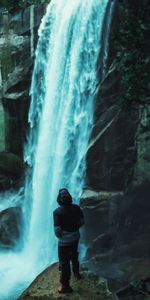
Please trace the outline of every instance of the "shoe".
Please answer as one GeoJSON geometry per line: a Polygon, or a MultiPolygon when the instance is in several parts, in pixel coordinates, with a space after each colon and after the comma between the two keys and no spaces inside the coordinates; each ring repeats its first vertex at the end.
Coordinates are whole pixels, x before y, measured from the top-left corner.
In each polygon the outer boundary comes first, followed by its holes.
{"type": "Polygon", "coordinates": [[[74,273],[74,277],[79,280],[83,278],[82,277],[80,273],[78,272],[76,273],[74,273]]]}
{"type": "Polygon", "coordinates": [[[58,288],[58,292],[62,294],[67,293],[72,293],[73,291],[74,290],[70,287],[72,286],[66,285],[68,286],[64,285],[62,285],[58,288]]]}

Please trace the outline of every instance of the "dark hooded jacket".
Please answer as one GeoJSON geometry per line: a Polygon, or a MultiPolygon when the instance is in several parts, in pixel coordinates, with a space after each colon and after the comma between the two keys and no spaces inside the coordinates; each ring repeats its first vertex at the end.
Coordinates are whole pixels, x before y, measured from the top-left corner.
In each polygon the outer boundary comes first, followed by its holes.
{"type": "Polygon", "coordinates": [[[74,243],[80,238],[79,229],[84,223],[84,217],[82,211],[78,205],[74,204],[70,203],[72,204],[64,205],[60,205],[54,212],[54,228],[55,234],[59,240],[59,245],[63,246],[70,245],[74,243]]]}

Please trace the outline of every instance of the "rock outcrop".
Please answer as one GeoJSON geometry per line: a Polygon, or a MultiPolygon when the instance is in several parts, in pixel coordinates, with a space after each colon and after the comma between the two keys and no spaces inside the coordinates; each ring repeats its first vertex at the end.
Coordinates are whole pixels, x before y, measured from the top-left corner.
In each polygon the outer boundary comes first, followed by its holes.
{"type": "Polygon", "coordinates": [[[146,184],[144,183],[150,184],[150,104],[148,104],[143,107],[139,107],[139,121],[136,136],[136,147],[137,151],[136,162],[134,168],[134,175],[133,177],[134,185],[139,186],[137,185],[146,184]]]}
{"type": "Polygon", "coordinates": [[[124,190],[128,188],[131,183],[133,176],[133,170],[135,165],[137,154],[137,146],[136,144],[137,130],[140,118],[138,109],[126,111],[121,108],[119,100],[120,94],[120,75],[117,70],[116,64],[113,57],[104,77],[99,84],[95,105],[94,124],[88,151],[87,156],[87,187],[97,190],[105,190],[109,191],[124,190]]]}
{"type": "Polygon", "coordinates": [[[24,177],[25,167],[21,159],[16,155],[12,153],[6,152],[0,152],[0,191],[10,189],[16,189],[21,183],[24,177]]]}
{"type": "MultiPolygon", "coordinates": [[[[30,99],[29,94],[34,58],[34,54],[38,36],[38,28],[46,8],[46,4],[41,4],[37,5],[31,5],[25,9],[10,13],[1,9],[0,28],[0,98],[1,102],[0,117],[1,119],[0,123],[1,127],[0,144],[0,151],[4,151],[0,156],[0,190],[5,189],[9,189],[13,186],[12,181],[14,181],[12,177],[15,172],[12,169],[12,156],[14,155],[18,156],[18,160],[22,159],[24,145],[26,138],[28,122],[28,112],[30,99]],[[1,166],[5,164],[5,158],[7,155],[7,164],[1,168],[1,166]],[[8,161],[11,161],[10,166],[8,165],[8,161]],[[10,159],[8,157],[10,153],[10,159]]],[[[22,176],[22,172],[20,172],[20,179],[22,176]]],[[[19,182],[19,172],[17,176],[19,182]]]]}
{"type": "Polygon", "coordinates": [[[5,123],[5,149],[10,152],[20,155],[22,154],[23,147],[25,140],[29,102],[29,92],[31,81],[31,77],[33,68],[34,54],[38,36],[37,33],[38,28],[46,7],[44,4],[32,5],[25,9],[12,14],[4,11],[1,18],[0,23],[0,56],[1,64],[0,68],[1,78],[1,97],[4,108],[5,116],[4,115],[5,123]]]}
{"type": "Polygon", "coordinates": [[[116,298],[108,289],[107,281],[105,279],[97,277],[91,273],[86,271],[82,271],[82,275],[83,279],[77,282],[73,277],[71,280],[71,284],[74,290],[74,292],[70,295],[60,295],[57,290],[59,285],[59,275],[58,266],[59,265],[55,264],[48,268],[42,273],[38,276],[28,289],[20,296],[18,300],[30,300],[35,299],[40,300],[61,300],[59,299],[65,300],[69,299],[74,300],[88,300],[86,299],[93,300],[115,300],[116,298]]]}
{"type": "Polygon", "coordinates": [[[150,243],[149,239],[150,227],[149,221],[150,217],[149,188],[148,184],[142,185],[134,188],[124,194],[123,192],[94,192],[88,190],[84,192],[81,202],[85,217],[84,242],[87,247],[85,260],[85,264],[94,272],[99,275],[106,277],[109,281],[109,282],[116,290],[127,285],[134,279],[140,280],[140,279],[149,275],[150,261],[150,243]]]}
{"type": "Polygon", "coordinates": [[[115,57],[111,56],[106,74],[100,83],[96,100],[94,126],[87,155],[87,178],[85,190],[82,197],[81,204],[83,208],[86,220],[84,235],[84,241],[87,247],[86,256],[86,264],[92,271],[107,278],[114,288],[117,289],[127,285],[133,279],[138,279],[149,276],[150,258],[150,247],[149,238],[150,228],[149,224],[150,212],[149,201],[150,179],[150,105],[136,106],[135,109],[123,110],[119,103],[120,87],[120,75],[117,71],[114,58],[115,57]]]}
{"type": "Polygon", "coordinates": [[[0,248],[4,249],[8,249],[12,248],[17,245],[18,242],[20,238],[21,232],[21,209],[18,207],[10,207],[0,212],[0,248]]]}

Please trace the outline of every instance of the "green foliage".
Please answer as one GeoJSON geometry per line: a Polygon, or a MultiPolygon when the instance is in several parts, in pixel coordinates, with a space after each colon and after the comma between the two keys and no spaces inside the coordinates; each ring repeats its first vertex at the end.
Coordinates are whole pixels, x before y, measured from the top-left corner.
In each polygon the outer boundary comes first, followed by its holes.
{"type": "Polygon", "coordinates": [[[11,1],[9,0],[0,0],[0,6],[2,6],[8,9],[11,7],[11,1]]]}
{"type": "Polygon", "coordinates": [[[48,0],[21,0],[18,1],[14,0],[0,0],[0,7],[2,7],[8,10],[9,11],[17,11],[19,9],[27,7],[29,5],[34,4],[47,3],[50,1],[48,0]]]}
{"type": "Polygon", "coordinates": [[[150,40],[149,36],[150,28],[150,4],[149,0],[119,0],[120,8],[120,13],[121,17],[120,26],[114,37],[114,42],[115,48],[117,52],[117,67],[121,75],[121,103],[123,107],[127,108],[134,105],[143,104],[143,105],[149,101],[150,85],[149,79],[150,63],[150,40]]]}

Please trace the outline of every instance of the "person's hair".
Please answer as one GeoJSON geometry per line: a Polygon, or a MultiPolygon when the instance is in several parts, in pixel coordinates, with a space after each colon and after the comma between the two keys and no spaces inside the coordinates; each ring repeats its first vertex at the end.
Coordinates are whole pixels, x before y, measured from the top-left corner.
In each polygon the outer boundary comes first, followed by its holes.
{"type": "Polygon", "coordinates": [[[66,188],[61,188],[63,189],[60,189],[57,197],[57,201],[59,205],[70,205],[72,202],[72,198],[69,192],[66,188]]]}

